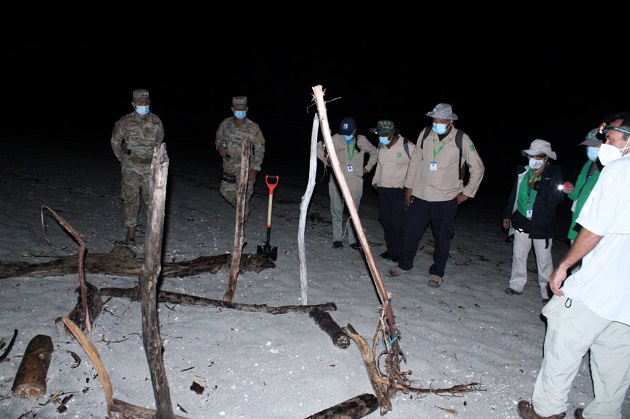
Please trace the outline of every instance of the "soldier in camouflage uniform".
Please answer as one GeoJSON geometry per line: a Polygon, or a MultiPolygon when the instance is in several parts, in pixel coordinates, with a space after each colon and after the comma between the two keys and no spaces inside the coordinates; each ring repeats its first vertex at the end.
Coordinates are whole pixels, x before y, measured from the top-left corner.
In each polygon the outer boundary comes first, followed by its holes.
{"type": "Polygon", "coordinates": [[[150,198],[151,163],[155,147],[162,144],[165,136],[163,125],[159,117],[149,111],[150,98],[147,89],[137,89],[133,91],[131,104],[134,111],[122,117],[115,123],[111,139],[111,147],[116,157],[121,164],[122,179],[121,184],[121,196],[124,203],[124,224],[127,229],[125,243],[135,242],[135,236],[141,196],[146,206],[150,198]]]}
{"type": "Polygon", "coordinates": [[[231,109],[234,115],[223,120],[216,131],[215,146],[219,154],[223,159],[222,165],[223,173],[220,189],[221,194],[235,209],[237,204],[237,187],[239,183],[243,140],[249,139],[252,150],[250,157],[247,191],[245,202],[246,209],[244,222],[250,214],[249,202],[253,193],[253,187],[262,164],[265,151],[265,139],[258,124],[245,117],[248,109],[247,98],[243,96],[237,96],[232,99],[232,105],[231,109]]]}

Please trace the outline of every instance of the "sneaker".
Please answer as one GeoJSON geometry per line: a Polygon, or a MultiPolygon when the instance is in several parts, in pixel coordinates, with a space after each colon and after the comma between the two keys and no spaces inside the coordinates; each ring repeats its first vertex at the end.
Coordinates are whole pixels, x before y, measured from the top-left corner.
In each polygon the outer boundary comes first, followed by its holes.
{"type": "Polygon", "coordinates": [[[519,292],[509,287],[505,289],[504,293],[510,295],[519,295],[523,294],[523,291],[519,292]]]}
{"type": "Polygon", "coordinates": [[[333,244],[333,248],[337,249],[339,248],[343,248],[343,243],[340,241],[334,241],[333,244]]]}
{"type": "Polygon", "coordinates": [[[388,250],[386,250],[386,251],[380,254],[380,257],[387,260],[391,259],[392,256],[388,250]]]}
{"type": "Polygon", "coordinates": [[[395,277],[410,272],[410,270],[405,270],[397,266],[388,271],[387,276],[390,277],[395,277]]]}
{"type": "Polygon", "coordinates": [[[432,287],[440,287],[442,282],[443,282],[443,278],[439,276],[435,275],[431,275],[431,276],[428,282],[428,285],[432,287]]]}
{"type": "Polygon", "coordinates": [[[360,245],[360,244],[355,242],[355,243],[350,244],[350,246],[351,248],[360,252],[362,251],[362,249],[360,245]]]}
{"type": "Polygon", "coordinates": [[[520,400],[517,405],[517,410],[520,416],[525,419],[562,419],[566,417],[566,412],[549,416],[541,416],[536,413],[531,403],[525,400],[520,400]]]}

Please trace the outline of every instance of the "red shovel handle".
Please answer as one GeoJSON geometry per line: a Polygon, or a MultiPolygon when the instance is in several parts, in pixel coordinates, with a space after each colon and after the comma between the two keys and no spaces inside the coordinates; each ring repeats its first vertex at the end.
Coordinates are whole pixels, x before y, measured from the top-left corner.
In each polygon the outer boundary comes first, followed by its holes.
{"type": "Polygon", "coordinates": [[[277,175],[271,175],[273,176],[267,175],[266,174],[265,179],[269,192],[270,195],[273,195],[274,190],[277,185],[279,180],[279,176],[277,175]]]}

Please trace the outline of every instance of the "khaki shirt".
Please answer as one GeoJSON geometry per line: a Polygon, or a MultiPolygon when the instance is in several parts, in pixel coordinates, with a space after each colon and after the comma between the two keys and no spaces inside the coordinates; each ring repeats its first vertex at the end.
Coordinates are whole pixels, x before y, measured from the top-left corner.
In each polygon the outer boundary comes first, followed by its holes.
{"type": "MultiPolygon", "coordinates": [[[[369,173],[375,165],[377,157],[376,148],[364,135],[354,135],[359,149],[357,151],[354,142],[351,149],[349,148],[345,139],[342,135],[336,134],[331,137],[335,153],[339,161],[339,168],[343,174],[349,189],[363,188],[363,180],[364,170],[369,173]],[[365,155],[369,156],[367,162],[365,162],[365,155]],[[349,163],[352,167],[352,171],[349,171],[349,163]]],[[[318,142],[317,156],[326,165],[332,163],[327,159],[327,155],[323,142],[318,142]]],[[[330,182],[335,182],[335,176],[330,176],[330,182]]]]}
{"type": "Polygon", "coordinates": [[[440,141],[438,135],[432,131],[426,138],[421,148],[422,132],[418,138],[415,151],[412,156],[404,183],[405,188],[412,188],[412,196],[428,201],[445,201],[452,200],[460,193],[472,198],[476,193],[482,180],[485,170],[484,165],[473,143],[468,135],[464,133],[462,140],[462,159],[469,168],[469,179],[466,185],[459,177],[459,149],[455,141],[455,135],[458,130],[454,126],[446,137],[440,141]],[[431,162],[435,162],[435,170],[432,170],[431,162]]]}
{"type": "Polygon", "coordinates": [[[409,157],[404,148],[404,137],[400,136],[395,143],[388,148],[387,146],[382,146],[378,148],[376,169],[371,185],[386,188],[403,188],[403,184],[406,176],[410,158],[416,147],[414,143],[408,141],[409,157]]]}

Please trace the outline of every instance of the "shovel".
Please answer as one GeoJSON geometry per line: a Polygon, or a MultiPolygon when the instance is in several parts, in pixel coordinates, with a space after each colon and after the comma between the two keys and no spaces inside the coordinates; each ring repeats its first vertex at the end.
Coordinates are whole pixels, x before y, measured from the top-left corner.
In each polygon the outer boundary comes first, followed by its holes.
{"type": "Polygon", "coordinates": [[[263,245],[257,245],[257,254],[265,255],[274,261],[277,259],[277,247],[270,246],[271,222],[272,207],[273,197],[273,192],[279,181],[279,176],[272,176],[266,175],[265,179],[269,192],[268,211],[267,224],[266,243],[263,245]]]}

